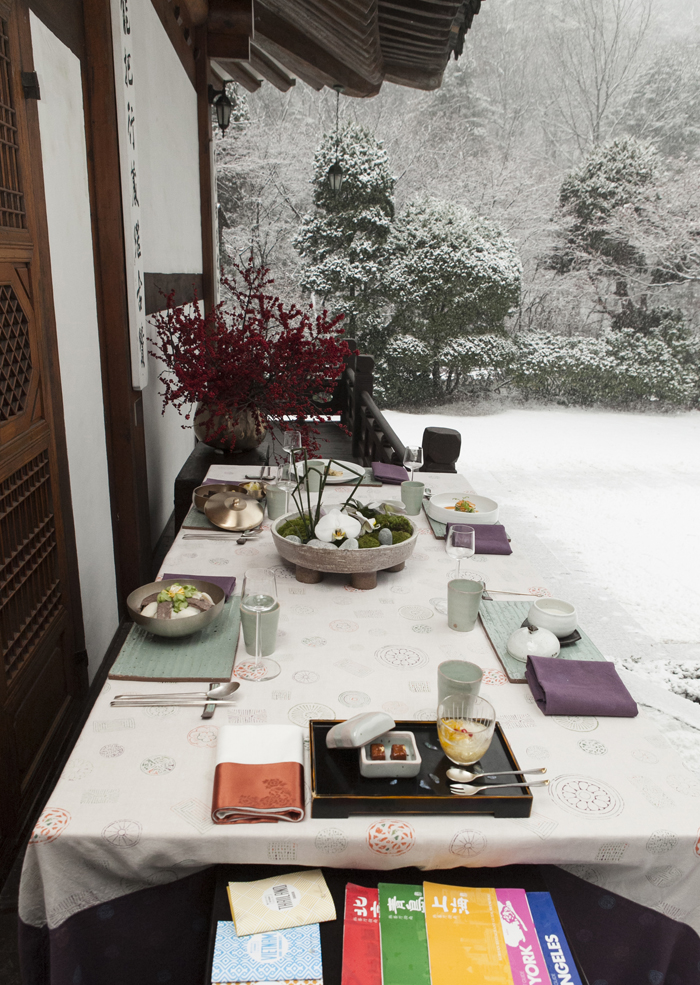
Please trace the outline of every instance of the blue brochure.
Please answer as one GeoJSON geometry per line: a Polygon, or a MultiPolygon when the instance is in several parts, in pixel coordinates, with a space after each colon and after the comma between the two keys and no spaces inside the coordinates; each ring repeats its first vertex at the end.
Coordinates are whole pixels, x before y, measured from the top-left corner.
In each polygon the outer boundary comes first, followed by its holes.
{"type": "Polygon", "coordinates": [[[581,985],[581,980],[550,894],[546,892],[527,892],[527,898],[537,934],[545,960],[546,966],[552,985],[581,985]]]}
{"type": "Polygon", "coordinates": [[[212,973],[212,982],[266,982],[290,980],[317,980],[323,978],[319,925],[315,924],[259,934],[237,937],[234,922],[218,921],[217,926],[212,973]]]}

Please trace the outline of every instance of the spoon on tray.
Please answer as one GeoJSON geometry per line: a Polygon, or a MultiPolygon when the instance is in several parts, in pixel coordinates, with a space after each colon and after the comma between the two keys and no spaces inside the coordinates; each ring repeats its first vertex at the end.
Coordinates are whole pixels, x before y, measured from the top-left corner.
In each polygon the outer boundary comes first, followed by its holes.
{"type": "Polygon", "coordinates": [[[532,782],[520,782],[501,784],[469,785],[459,784],[454,784],[450,787],[450,791],[453,795],[460,796],[472,796],[485,791],[490,791],[496,789],[511,787],[535,787],[546,786],[549,784],[549,780],[532,782]]]}
{"type": "Polygon", "coordinates": [[[546,773],[546,768],[537,768],[522,770],[512,770],[493,772],[471,772],[467,770],[459,768],[452,767],[446,770],[446,774],[449,779],[458,783],[468,783],[480,778],[486,777],[519,774],[523,774],[546,773]]]}
{"type": "Polygon", "coordinates": [[[114,701],[126,699],[131,700],[137,699],[149,700],[153,699],[190,698],[201,698],[209,701],[226,698],[235,692],[240,686],[240,682],[236,681],[222,683],[211,687],[208,691],[190,692],[177,692],[150,694],[130,693],[115,696],[114,701]]]}

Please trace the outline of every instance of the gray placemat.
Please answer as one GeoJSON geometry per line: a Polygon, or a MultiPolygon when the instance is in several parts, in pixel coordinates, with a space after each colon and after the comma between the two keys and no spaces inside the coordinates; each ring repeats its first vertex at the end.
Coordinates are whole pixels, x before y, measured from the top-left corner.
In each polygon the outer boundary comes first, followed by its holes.
{"type": "Polygon", "coordinates": [[[194,682],[228,682],[231,678],[239,634],[240,620],[240,596],[232,596],[225,605],[219,618],[203,630],[189,636],[172,639],[154,636],[138,625],[134,624],[109,674],[112,679],[167,682],[189,681],[194,682]]]}
{"type": "MultiPolygon", "coordinates": [[[[527,616],[531,602],[507,601],[482,601],[480,608],[480,618],[491,643],[511,683],[525,683],[525,664],[509,655],[507,648],[507,641],[511,634],[520,626],[527,616]]],[[[577,627],[582,639],[576,643],[562,648],[560,654],[560,659],[602,661],[606,659],[583,630],[577,627]]]]}
{"type": "MultiPolygon", "coordinates": [[[[361,486],[368,486],[381,487],[383,483],[379,480],[375,479],[371,468],[365,469],[365,473],[360,483],[361,486]]],[[[329,484],[329,489],[333,486],[351,486],[355,484],[356,478],[346,482],[335,483],[329,484]]]]}
{"type": "Polygon", "coordinates": [[[427,510],[427,500],[423,500],[423,510],[435,537],[438,539],[446,540],[447,525],[438,521],[431,517],[427,510]]]}

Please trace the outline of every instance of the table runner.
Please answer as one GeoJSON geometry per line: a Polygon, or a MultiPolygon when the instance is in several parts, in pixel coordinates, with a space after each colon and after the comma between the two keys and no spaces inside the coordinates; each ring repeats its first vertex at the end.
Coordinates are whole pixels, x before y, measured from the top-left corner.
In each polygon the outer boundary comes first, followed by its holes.
{"type": "MultiPolygon", "coordinates": [[[[150,885],[166,883],[213,862],[287,862],[387,870],[408,864],[447,869],[460,865],[500,865],[519,862],[563,864],[588,880],[700,929],[700,877],[698,831],[700,779],[663,737],[643,708],[637,719],[545,718],[535,705],[526,685],[509,684],[480,625],[469,635],[449,631],[445,616],[446,580],[455,567],[421,515],[417,548],[402,573],[381,572],[376,590],[355,592],[341,576],[329,576],[318,585],[302,585],[274,550],[269,533],[245,545],[176,539],[163,568],[243,574],[248,566],[273,566],[277,572],[282,613],[276,658],[283,668],[280,677],[265,683],[243,683],[234,707],[218,709],[213,721],[201,722],[197,708],[110,709],[111,683],[105,685],[33,835],[24,864],[19,914],[27,924],[57,926],[78,911],[150,885]],[[437,664],[448,658],[467,658],[485,667],[482,692],[493,704],[522,767],[547,765],[550,787],[536,790],[530,819],[496,819],[489,817],[363,817],[329,821],[308,819],[297,825],[214,826],[210,817],[217,724],[252,722],[292,723],[304,730],[313,717],[348,717],[360,710],[384,709],[396,717],[429,719],[435,716],[437,664]]],[[[537,594],[547,590],[513,541],[514,555],[474,557],[462,567],[497,588],[537,594]]],[[[465,488],[463,477],[430,473],[431,488],[439,492],[465,488]]],[[[236,467],[213,466],[210,477],[237,478],[236,467]]],[[[169,685],[175,693],[188,685],[169,685]]]]}

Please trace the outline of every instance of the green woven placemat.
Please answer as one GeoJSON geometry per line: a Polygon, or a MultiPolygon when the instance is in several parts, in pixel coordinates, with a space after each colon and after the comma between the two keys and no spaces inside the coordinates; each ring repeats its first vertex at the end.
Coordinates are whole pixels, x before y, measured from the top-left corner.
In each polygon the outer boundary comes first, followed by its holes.
{"type": "MultiPolygon", "coordinates": [[[[507,601],[482,601],[480,608],[480,618],[491,643],[511,683],[525,683],[525,664],[509,655],[507,648],[507,641],[511,634],[520,626],[527,616],[531,602],[507,601]]],[[[561,648],[560,659],[602,661],[606,659],[583,630],[578,628],[582,638],[577,643],[561,648]]]]}
{"type": "Polygon", "coordinates": [[[134,624],[109,674],[111,679],[150,681],[228,682],[231,678],[240,626],[240,596],[232,596],[225,605],[219,618],[203,630],[186,637],[171,639],[152,635],[138,625],[134,624]]]}
{"type": "Polygon", "coordinates": [[[182,529],[206,529],[217,530],[222,529],[217,527],[209,521],[205,514],[196,509],[196,507],[191,506],[189,511],[182,524],[182,529]]]}

